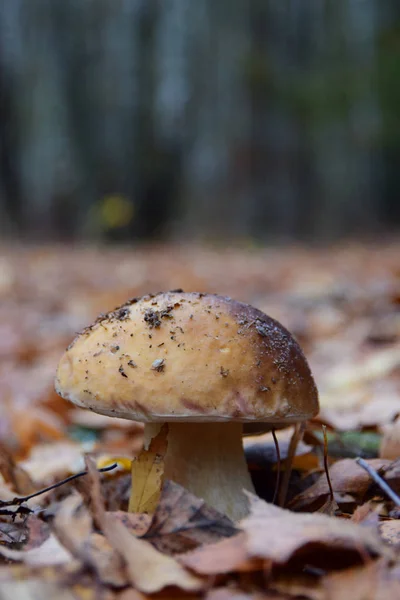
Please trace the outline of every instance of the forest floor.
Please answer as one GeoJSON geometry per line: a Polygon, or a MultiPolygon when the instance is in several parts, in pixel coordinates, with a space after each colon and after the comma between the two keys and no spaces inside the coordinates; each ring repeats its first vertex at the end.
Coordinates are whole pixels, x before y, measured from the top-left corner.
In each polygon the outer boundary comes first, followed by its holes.
{"type": "Polygon", "coordinates": [[[170,246],[145,246],[138,248],[9,247],[0,249],[0,600],[36,599],[135,600],[151,597],[224,599],[394,600],[400,596],[400,245],[381,246],[354,244],[327,249],[285,248],[244,250],[170,246]],[[271,433],[244,438],[245,451],[258,496],[250,497],[250,516],[235,525],[174,484],[166,481],[154,516],[127,512],[130,487],[130,461],[142,448],[142,424],[89,413],[70,405],[55,394],[53,382],[57,363],[76,332],[132,296],[178,288],[226,295],[252,304],[281,322],[297,337],[308,359],[320,392],[320,414],[307,425],[295,452],[284,508],[271,504],[278,472],[284,481],[294,428],[279,430],[280,462],[271,433]],[[24,501],[24,497],[86,469],[87,474],[24,501]],[[106,473],[98,473],[99,468],[118,465],[106,473]]]}

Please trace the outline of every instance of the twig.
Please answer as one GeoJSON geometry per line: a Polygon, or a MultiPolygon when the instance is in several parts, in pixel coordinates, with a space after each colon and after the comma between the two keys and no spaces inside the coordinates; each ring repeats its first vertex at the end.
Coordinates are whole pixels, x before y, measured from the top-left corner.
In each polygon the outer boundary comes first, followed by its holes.
{"type": "Polygon", "coordinates": [[[326,430],[326,426],[322,425],[323,434],[324,440],[324,451],[323,449],[324,457],[324,467],[326,475],[329,488],[330,496],[331,501],[334,501],[334,494],[330,477],[328,466],[328,443],[326,430]]]}
{"type": "Polygon", "coordinates": [[[297,423],[295,426],[293,435],[292,436],[290,442],[287,456],[285,460],[285,469],[279,494],[278,504],[281,508],[285,505],[286,499],[292,467],[293,460],[296,452],[297,446],[303,435],[305,427],[303,423],[297,423]]]}
{"type": "MultiPolygon", "coordinates": [[[[35,497],[52,490],[57,488],[65,484],[78,478],[88,474],[87,470],[78,473],[70,476],[52,485],[42,489],[29,495],[21,497],[16,497],[11,500],[7,501],[0,501],[0,507],[13,506],[17,506],[35,497]]],[[[112,470],[117,467],[117,462],[107,467],[102,468],[97,471],[101,472],[107,472],[112,470]]]]}
{"type": "Polygon", "coordinates": [[[396,506],[400,506],[400,498],[390,487],[374,468],[369,465],[364,459],[359,457],[355,459],[358,464],[368,473],[373,480],[389,497],[396,505],[396,506]]]}
{"type": "Polygon", "coordinates": [[[281,463],[280,450],[278,440],[276,434],[275,428],[272,428],[272,434],[275,446],[277,458],[277,474],[275,488],[272,503],[275,504],[278,496],[280,486],[281,468],[281,463]]]}

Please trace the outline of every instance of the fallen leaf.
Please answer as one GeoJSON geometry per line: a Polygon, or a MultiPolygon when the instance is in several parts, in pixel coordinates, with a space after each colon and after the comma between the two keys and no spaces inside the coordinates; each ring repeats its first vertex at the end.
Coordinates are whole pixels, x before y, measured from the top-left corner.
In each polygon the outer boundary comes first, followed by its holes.
{"type": "Polygon", "coordinates": [[[29,581],[17,581],[2,583],[0,585],[0,596],[1,600],[38,600],[40,597],[40,600],[79,600],[72,590],[67,588],[61,584],[57,585],[56,583],[43,580],[33,579],[29,581]]]}
{"type": "Polygon", "coordinates": [[[61,504],[53,522],[53,529],[59,540],[68,551],[86,566],[94,570],[102,582],[116,587],[126,585],[127,581],[125,570],[120,557],[103,537],[93,533],[92,517],[83,503],[82,498],[79,494],[75,493],[67,497],[61,504]]]}
{"type": "Polygon", "coordinates": [[[41,546],[45,540],[50,536],[50,530],[49,525],[33,514],[29,514],[22,517],[15,518],[15,515],[3,518],[8,520],[0,521],[0,543],[10,548],[27,551],[41,546]]]}
{"type": "Polygon", "coordinates": [[[307,560],[308,564],[320,563],[330,554],[338,551],[345,556],[346,551],[359,556],[360,551],[370,554],[385,555],[386,550],[379,537],[374,531],[346,520],[330,517],[317,513],[308,514],[291,512],[269,504],[251,494],[247,493],[250,501],[250,515],[240,523],[240,528],[246,532],[247,536],[246,546],[250,557],[265,558],[279,564],[284,564],[296,554],[301,553],[302,560],[307,560]]]}
{"type": "Polygon", "coordinates": [[[395,460],[400,456],[400,418],[399,416],[393,424],[389,424],[384,427],[380,450],[380,457],[384,459],[395,460]]]}
{"type": "Polygon", "coordinates": [[[28,539],[28,530],[26,522],[26,519],[20,520],[16,520],[8,519],[4,521],[0,519],[0,543],[8,547],[17,549],[21,548],[28,539]]]}
{"type": "MultiPolygon", "coordinates": [[[[329,470],[330,477],[336,501],[340,506],[341,500],[341,494],[351,495],[354,501],[363,501],[367,492],[372,486],[373,482],[367,472],[352,459],[343,459],[333,464],[329,470]]],[[[321,503],[325,502],[330,493],[325,473],[319,477],[316,483],[292,499],[288,506],[294,510],[316,510],[321,503]]],[[[385,470],[385,480],[396,490],[400,483],[400,471],[397,475],[393,470],[391,461],[379,459],[373,459],[366,462],[378,471],[385,470]]]]}
{"type": "Polygon", "coordinates": [[[132,535],[120,521],[111,514],[105,514],[103,527],[107,538],[111,545],[118,551],[125,561],[130,582],[136,588],[145,593],[153,593],[158,592],[169,586],[174,586],[187,591],[198,591],[204,587],[204,581],[198,577],[193,575],[173,558],[165,555],[156,550],[149,542],[139,539],[132,535]]]}
{"type": "Polygon", "coordinates": [[[243,531],[231,537],[221,540],[215,543],[202,546],[179,556],[179,562],[197,573],[204,575],[213,575],[224,574],[232,572],[250,572],[265,569],[265,561],[255,558],[249,558],[246,546],[246,535],[243,531]]]}
{"type": "Polygon", "coordinates": [[[70,563],[73,559],[72,554],[62,545],[54,534],[50,534],[50,536],[43,542],[41,546],[26,550],[13,550],[1,545],[0,546],[0,555],[14,561],[20,561],[28,565],[35,566],[42,566],[61,565],[70,563]]]}
{"type": "Polygon", "coordinates": [[[143,449],[139,455],[132,462],[132,488],[129,506],[129,512],[145,513],[146,512],[152,514],[156,508],[161,492],[162,481],[164,470],[164,458],[167,448],[168,425],[164,425],[161,429],[157,436],[152,439],[148,449],[143,449]]]}
{"type": "Polygon", "coordinates": [[[372,561],[361,566],[330,574],[323,578],[322,582],[326,597],[330,600],[348,600],[350,591],[352,600],[393,600],[400,597],[400,581],[392,577],[384,562],[376,561],[372,561]]]}
{"type": "Polygon", "coordinates": [[[127,530],[137,537],[144,536],[148,530],[152,519],[150,515],[143,513],[131,513],[120,511],[110,511],[109,514],[113,515],[117,519],[125,526],[127,530]]]}
{"type": "Polygon", "coordinates": [[[34,486],[31,479],[24,469],[17,464],[9,451],[3,444],[0,444],[0,473],[5,483],[10,485],[17,494],[23,495],[28,494],[34,491],[34,486]]]}
{"type": "Polygon", "coordinates": [[[351,520],[355,523],[361,523],[376,528],[379,522],[379,517],[378,513],[375,509],[375,507],[370,500],[362,505],[357,507],[352,516],[351,520]]]}
{"type": "Polygon", "coordinates": [[[395,546],[400,549],[400,520],[396,519],[391,519],[393,520],[384,521],[379,524],[379,531],[382,537],[387,543],[395,546]]]}
{"type": "Polygon", "coordinates": [[[168,480],[164,482],[160,499],[150,525],[143,537],[152,543],[158,550],[171,555],[192,549],[200,545],[214,542],[222,538],[234,535],[238,530],[230,519],[205,503],[204,500],[198,498],[176,483],[168,480]]]}
{"type": "Polygon", "coordinates": [[[84,466],[84,461],[82,447],[78,444],[66,441],[49,444],[39,444],[33,447],[28,458],[18,463],[30,477],[38,486],[55,479],[65,477],[83,470],[84,466]]]}

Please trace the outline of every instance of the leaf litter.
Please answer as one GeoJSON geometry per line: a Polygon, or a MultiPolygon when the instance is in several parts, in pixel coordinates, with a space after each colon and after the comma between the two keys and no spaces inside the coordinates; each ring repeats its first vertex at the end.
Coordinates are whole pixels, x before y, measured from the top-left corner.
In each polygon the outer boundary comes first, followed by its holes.
{"type": "Polygon", "coordinates": [[[379,248],[357,245],[315,252],[301,248],[274,251],[218,250],[188,247],[186,254],[173,247],[124,250],[54,248],[0,249],[1,259],[11,274],[0,291],[0,406],[0,598],[17,600],[21,598],[140,600],[161,595],[165,598],[253,599],[260,598],[326,600],[396,600],[400,595],[400,509],[354,458],[361,457],[398,496],[400,492],[399,430],[400,407],[399,246],[389,244],[379,248]],[[139,458],[143,437],[143,425],[82,412],[62,401],[54,392],[53,379],[57,361],[74,334],[97,316],[134,295],[177,287],[226,294],[251,303],[279,320],[299,338],[314,371],[321,397],[321,414],[309,424],[295,450],[287,483],[285,509],[272,505],[278,471],[284,481],[292,428],[278,430],[280,461],[270,432],[244,438],[245,452],[258,496],[250,496],[250,515],[236,524],[175,483],[163,480],[162,460],[166,439],[154,440],[150,461],[139,458]],[[12,500],[39,491],[83,470],[86,454],[88,474],[27,501],[9,505],[12,500]],[[128,512],[132,460],[136,484],[132,511],[128,512]],[[329,426],[327,452],[324,457],[321,424],[329,426]],[[117,462],[116,470],[100,474],[95,470],[117,462]],[[49,286],[48,272],[57,274],[49,286]],[[372,434],[378,442],[367,446],[372,434]],[[330,475],[333,497],[326,476],[330,475]]]}

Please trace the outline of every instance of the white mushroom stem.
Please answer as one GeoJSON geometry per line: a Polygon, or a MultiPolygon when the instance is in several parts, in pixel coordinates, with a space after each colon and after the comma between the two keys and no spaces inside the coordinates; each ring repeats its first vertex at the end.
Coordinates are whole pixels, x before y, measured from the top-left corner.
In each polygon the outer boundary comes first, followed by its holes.
{"type": "MultiPolygon", "coordinates": [[[[165,459],[164,477],[178,483],[219,511],[236,521],[244,517],[248,512],[248,503],[243,488],[254,493],[254,489],[248,469],[243,449],[242,438],[242,423],[169,422],[168,447],[165,459]]],[[[155,424],[145,424],[145,444],[149,443],[150,439],[156,435],[160,427],[155,424]]]]}

